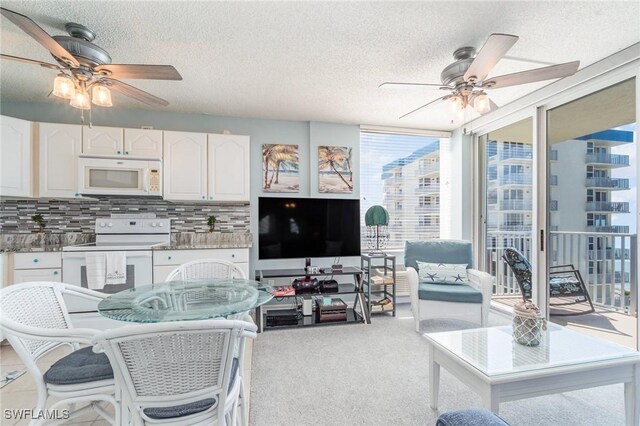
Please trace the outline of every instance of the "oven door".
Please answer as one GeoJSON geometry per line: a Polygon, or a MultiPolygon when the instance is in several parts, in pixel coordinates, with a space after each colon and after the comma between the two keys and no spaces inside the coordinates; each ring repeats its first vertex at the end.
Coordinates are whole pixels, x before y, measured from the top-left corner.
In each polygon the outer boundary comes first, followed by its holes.
{"type": "MultiPolygon", "coordinates": [[[[138,286],[152,284],[152,250],[141,250],[139,251],[126,251],[127,276],[127,280],[125,284],[117,285],[106,285],[103,289],[98,291],[111,294],[138,286]]],[[[88,288],[87,283],[85,252],[80,251],[76,252],[62,252],[63,282],[88,288]]],[[[65,295],[65,302],[70,313],[91,312],[97,312],[97,303],[89,302],[69,295],[65,295]]],[[[90,253],[105,253],[99,251],[97,252],[93,251],[90,253]]]]}
{"type": "Polygon", "coordinates": [[[161,163],[157,161],[147,161],[123,159],[93,158],[81,158],[79,160],[79,175],[80,193],[88,195],[148,195],[157,196],[161,195],[161,163]]]}

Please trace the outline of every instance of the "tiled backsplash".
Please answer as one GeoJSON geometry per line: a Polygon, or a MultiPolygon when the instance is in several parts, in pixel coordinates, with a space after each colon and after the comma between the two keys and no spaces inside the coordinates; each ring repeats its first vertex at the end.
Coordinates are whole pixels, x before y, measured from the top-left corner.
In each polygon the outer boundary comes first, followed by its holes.
{"type": "Polygon", "coordinates": [[[230,204],[214,204],[179,202],[171,202],[155,199],[127,199],[123,198],[113,199],[104,199],[94,201],[84,200],[1,200],[0,205],[0,233],[31,233],[37,231],[38,227],[30,218],[37,213],[42,214],[46,223],[45,233],[59,233],[72,232],[93,233],[96,217],[107,217],[113,213],[154,213],[161,218],[172,218],[172,232],[208,232],[208,227],[206,223],[208,216],[215,215],[217,219],[215,230],[223,232],[250,232],[250,212],[248,203],[230,204]]]}

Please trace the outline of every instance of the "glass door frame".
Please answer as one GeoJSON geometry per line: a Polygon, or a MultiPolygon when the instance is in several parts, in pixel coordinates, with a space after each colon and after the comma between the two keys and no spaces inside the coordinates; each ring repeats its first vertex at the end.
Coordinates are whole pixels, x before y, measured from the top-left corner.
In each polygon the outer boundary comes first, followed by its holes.
{"type": "MultiPolygon", "coordinates": [[[[558,94],[539,107],[537,113],[539,126],[538,130],[539,152],[540,168],[544,176],[538,175],[539,179],[544,177],[545,181],[544,188],[545,196],[543,200],[538,200],[538,207],[536,214],[539,223],[544,223],[544,236],[549,235],[547,220],[549,216],[546,193],[547,189],[546,180],[549,173],[550,165],[546,158],[547,154],[551,148],[548,143],[547,136],[546,119],[548,111],[630,79],[636,78],[636,102],[635,106],[636,112],[636,128],[634,136],[636,147],[636,171],[638,180],[640,184],[640,141],[639,137],[640,115],[640,67],[636,64],[628,64],[607,73],[594,78],[575,87],[558,94]]],[[[635,265],[636,277],[636,297],[635,304],[637,310],[640,304],[640,253],[636,253],[635,265]]],[[[538,269],[539,276],[544,276],[548,279],[548,274],[546,269],[549,253],[545,250],[538,252],[538,264],[545,264],[545,270],[538,269]]],[[[545,315],[549,318],[548,312],[549,300],[549,288],[542,289],[546,295],[540,302],[539,306],[544,307],[545,315]]],[[[636,349],[640,351],[640,313],[636,317],[636,349]]],[[[637,210],[633,212],[636,216],[636,234],[640,228],[640,204],[637,204],[637,210]]],[[[636,185],[636,199],[640,199],[640,185],[636,185]]]]}

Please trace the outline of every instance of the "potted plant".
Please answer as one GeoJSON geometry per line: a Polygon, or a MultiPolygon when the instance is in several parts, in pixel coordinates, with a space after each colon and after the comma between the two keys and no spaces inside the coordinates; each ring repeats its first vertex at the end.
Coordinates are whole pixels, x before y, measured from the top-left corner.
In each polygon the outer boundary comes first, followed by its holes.
{"type": "Polygon", "coordinates": [[[209,233],[214,232],[214,229],[217,218],[213,215],[210,216],[208,216],[207,223],[209,227],[209,233]]]}
{"type": "Polygon", "coordinates": [[[44,218],[42,214],[36,214],[31,217],[31,218],[39,227],[38,233],[44,233],[44,230],[46,225],[46,221],[44,221],[44,218]]]}

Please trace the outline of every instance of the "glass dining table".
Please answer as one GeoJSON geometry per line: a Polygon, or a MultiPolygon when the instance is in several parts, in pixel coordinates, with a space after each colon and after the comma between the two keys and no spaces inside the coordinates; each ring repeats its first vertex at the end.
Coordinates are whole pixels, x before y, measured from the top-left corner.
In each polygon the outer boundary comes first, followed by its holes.
{"type": "Polygon", "coordinates": [[[200,279],[184,281],[172,281],[140,286],[113,294],[98,303],[98,311],[103,316],[115,320],[139,323],[147,323],[209,319],[226,317],[249,311],[271,300],[274,296],[272,287],[259,282],[245,279],[200,279]]]}

